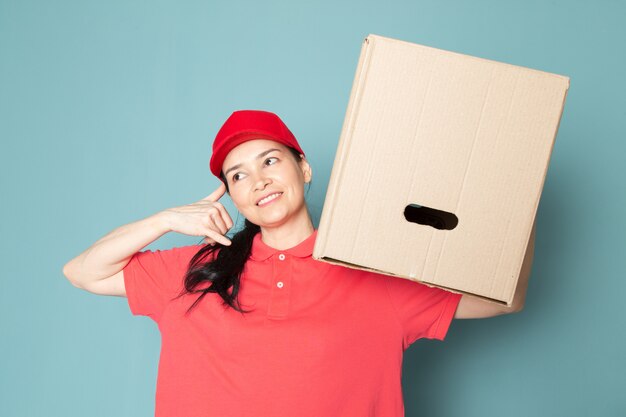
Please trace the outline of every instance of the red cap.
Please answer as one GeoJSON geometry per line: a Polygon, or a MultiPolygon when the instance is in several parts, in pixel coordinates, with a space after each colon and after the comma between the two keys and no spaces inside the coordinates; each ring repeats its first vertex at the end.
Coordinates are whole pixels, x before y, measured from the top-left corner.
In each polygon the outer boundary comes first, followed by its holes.
{"type": "Polygon", "coordinates": [[[215,176],[219,178],[225,158],[232,149],[238,145],[247,141],[255,139],[266,139],[275,141],[296,149],[302,154],[304,154],[294,135],[277,115],[269,111],[255,110],[239,110],[233,112],[230,117],[226,120],[218,132],[213,143],[213,152],[210,161],[210,170],[215,176]]]}

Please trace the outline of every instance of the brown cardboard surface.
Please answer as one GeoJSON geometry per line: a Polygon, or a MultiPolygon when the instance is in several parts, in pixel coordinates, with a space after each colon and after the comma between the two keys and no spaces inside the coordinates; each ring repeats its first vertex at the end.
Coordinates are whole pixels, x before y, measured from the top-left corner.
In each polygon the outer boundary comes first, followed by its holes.
{"type": "Polygon", "coordinates": [[[370,34],[364,40],[338,145],[313,254],[315,259],[410,279],[507,304],[511,303],[538,206],[569,84],[568,77],[424,46],[400,40],[370,34]],[[406,221],[405,208],[412,204],[429,207],[454,214],[458,220],[456,226],[448,230],[406,221]]]}

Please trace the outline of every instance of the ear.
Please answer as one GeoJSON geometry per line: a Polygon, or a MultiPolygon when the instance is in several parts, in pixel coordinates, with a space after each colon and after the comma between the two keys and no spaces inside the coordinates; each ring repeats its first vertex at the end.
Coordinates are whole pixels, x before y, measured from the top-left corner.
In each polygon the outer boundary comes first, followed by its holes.
{"type": "Polygon", "coordinates": [[[304,181],[305,183],[309,183],[311,181],[312,177],[312,169],[310,165],[306,159],[303,154],[300,154],[300,158],[299,165],[302,171],[304,177],[304,181]]]}

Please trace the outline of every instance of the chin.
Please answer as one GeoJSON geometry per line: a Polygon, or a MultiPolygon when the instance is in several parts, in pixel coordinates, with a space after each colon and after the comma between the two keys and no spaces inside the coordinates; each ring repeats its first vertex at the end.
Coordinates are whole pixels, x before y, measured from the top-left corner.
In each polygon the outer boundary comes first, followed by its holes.
{"type": "Polygon", "coordinates": [[[273,227],[278,226],[284,223],[290,219],[292,215],[289,213],[284,213],[280,212],[282,213],[277,213],[269,214],[262,216],[257,216],[253,219],[255,220],[249,219],[254,223],[260,226],[265,227],[273,227]]]}
{"type": "Polygon", "coordinates": [[[284,224],[288,219],[287,215],[283,217],[269,218],[258,219],[258,220],[257,224],[262,227],[275,227],[284,224]]]}

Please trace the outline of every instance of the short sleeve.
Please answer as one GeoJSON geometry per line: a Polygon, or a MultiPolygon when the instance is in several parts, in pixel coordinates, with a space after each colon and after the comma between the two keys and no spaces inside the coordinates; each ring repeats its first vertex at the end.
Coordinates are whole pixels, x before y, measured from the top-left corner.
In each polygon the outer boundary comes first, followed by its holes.
{"type": "Polygon", "coordinates": [[[177,296],[183,287],[183,280],[190,260],[204,245],[190,245],[164,250],[148,250],[135,253],[123,269],[124,281],[129,307],[133,315],[140,315],[147,316],[158,322],[166,304],[173,298],[177,296]]]}
{"type": "Polygon", "coordinates": [[[396,277],[387,276],[386,284],[391,301],[394,306],[403,331],[405,349],[417,340],[421,338],[444,340],[462,295],[435,287],[431,287],[421,283],[407,279],[396,277]]]}

